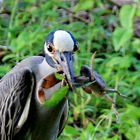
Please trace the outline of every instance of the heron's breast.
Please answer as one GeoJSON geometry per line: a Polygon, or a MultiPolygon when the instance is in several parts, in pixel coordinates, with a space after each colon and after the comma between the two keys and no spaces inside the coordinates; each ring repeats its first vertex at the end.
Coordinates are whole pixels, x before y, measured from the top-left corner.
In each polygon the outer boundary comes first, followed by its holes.
{"type": "Polygon", "coordinates": [[[39,103],[42,104],[47,100],[49,100],[55,92],[59,89],[60,89],[63,84],[63,81],[56,78],[54,73],[51,74],[44,77],[38,82],[36,92],[36,98],[39,103]]]}

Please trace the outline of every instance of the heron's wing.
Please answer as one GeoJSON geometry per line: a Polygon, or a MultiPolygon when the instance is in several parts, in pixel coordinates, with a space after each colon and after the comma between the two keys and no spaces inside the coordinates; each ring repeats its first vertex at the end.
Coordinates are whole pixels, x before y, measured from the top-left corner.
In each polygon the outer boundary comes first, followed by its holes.
{"type": "Polygon", "coordinates": [[[0,139],[3,140],[12,140],[12,137],[18,132],[25,122],[28,116],[31,98],[31,95],[33,91],[34,83],[34,77],[32,73],[29,69],[24,68],[22,69],[11,72],[4,77],[0,82],[0,139]]]}
{"type": "Polygon", "coordinates": [[[59,131],[58,136],[59,137],[65,126],[68,116],[69,105],[68,104],[68,99],[65,104],[64,110],[60,121],[59,131]]]}

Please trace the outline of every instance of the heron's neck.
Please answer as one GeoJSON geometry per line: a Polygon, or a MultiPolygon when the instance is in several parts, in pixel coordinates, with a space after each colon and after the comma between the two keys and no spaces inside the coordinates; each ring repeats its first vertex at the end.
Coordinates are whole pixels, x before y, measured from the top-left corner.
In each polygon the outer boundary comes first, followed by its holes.
{"type": "Polygon", "coordinates": [[[45,60],[51,67],[55,68],[55,64],[52,58],[47,54],[45,54],[45,60]]]}
{"type": "Polygon", "coordinates": [[[39,80],[48,75],[57,71],[57,69],[53,67],[48,64],[45,58],[44,59],[40,65],[39,63],[38,71],[39,73],[37,77],[37,80],[39,80]]]}

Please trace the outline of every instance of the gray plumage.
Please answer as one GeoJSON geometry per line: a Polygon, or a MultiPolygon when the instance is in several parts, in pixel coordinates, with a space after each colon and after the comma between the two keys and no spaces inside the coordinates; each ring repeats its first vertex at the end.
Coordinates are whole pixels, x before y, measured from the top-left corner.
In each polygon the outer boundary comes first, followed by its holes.
{"type": "MultiPolygon", "coordinates": [[[[59,30],[49,34],[48,38],[45,42],[44,48],[45,52],[45,57],[39,56],[33,56],[26,59],[17,64],[15,67],[0,80],[0,139],[3,140],[56,140],[57,136],[60,134],[63,129],[67,117],[68,109],[68,102],[67,98],[63,98],[57,105],[51,108],[46,108],[42,106],[42,103],[39,97],[39,93],[40,83],[43,78],[61,70],[65,76],[68,84],[71,88],[71,83],[74,79],[72,64],[73,64],[72,54],[77,48],[76,42],[74,38],[71,33],[63,30],[59,30]]],[[[60,82],[49,88],[44,90],[45,99],[49,99],[62,85],[60,82]]]]}
{"type": "MultiPolygon", "coordinates": [[[[38,77],[42,78],[40,73],[39,72],[38,67],[39,69],[39,65],[44,59],[44,58],[40,56],[35,56],[24,60],[19,63],[7,74],[1,79],[0,84],[0,121],[1,127],[0,125],[1,135],[1,140],[12,140],[12,136],[16,140],[27,140],[27,138],[31,138],[33,140],[40,140],[46,138],[51,140],[56,139],[57,136],[62,128],[58,128],[62,126],[60,126],[61,117],[64,119],[63,113],[67,112],[67,107],[66,100],[61,101],[57,107],[58,109],[55,108],[50,110],[47,109],[42,107],[37,101],[35,94],[36,89],[34,88],[37,83],[39,79],[38,77]],[[26,122],[21,129],[17,125],[25,106],[27,99],[30,95],[31,94],[33,94],[28,118],[26,122]],[[35,74],[39,75],[35,78],[34,74],[35,74]],[[40,115],[42,113],[45,115],[40,115]],[[50,129],[50,128],[54,128],[55,129],[50,129]],[[65,108],[65,112],[64,111],[65,108]]],[[[51,68],[55,70],[57,69],[51,68]]],[[[50,71],[50,73],[52,72],[54,71],[50,71]]]]}

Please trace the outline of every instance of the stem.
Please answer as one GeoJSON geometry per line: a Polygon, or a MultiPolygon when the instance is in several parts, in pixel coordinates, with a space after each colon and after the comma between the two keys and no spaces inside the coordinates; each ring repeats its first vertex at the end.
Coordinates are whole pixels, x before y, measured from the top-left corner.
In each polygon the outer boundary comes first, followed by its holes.
{"type": "MultiPolygon", "coordinates": [[[[116,108],[116,96],[117,97],[115,93],[113,99],[113,102],[114,100],[115,104],[112,104],[111,109],[114,113],[116,117],[117,122],[119,119],[119,114],[116,108]]],[[[113,90],[117,91],[118,87],[118,80],[116,80],[116,81],[115,89],[113,90]]],[[[117,92],[116,91],[116,93],[117,93],[117,92]]]]}
{"type": "Polygon", "coordinates": [[[95,128],[95,131],[93,135],[92,134],[92,139],[95,140],[96,138],[96,134],[97,130],[100,125],[106,118],[106,117],[107,116],[103,115],[102,119],[98,122],[95,128]]]}
{"type": "Polygon", "coordinates": [[[11,30],[14,22],[14,18],[16,14],[17,4],[18,4],[18,0],[15,0],[14,6],[12,10],[9,23],[8,32],[7,39],[7,43],[5,44],[9,45],[10,44],[11,34],[10,30],[11,30]]]}
{"type": "Polygon", "coordinates": [[[94,80],[94,61],[96,53],[97,52],[94,52],[91,58],[91,64],[90,62],[91,72],[91,80],[94,80]]]}
{"type": "Polygon", "coordinates": [[[127,96],[121,94],[118,90],[114,89],[106,89],[106,92],[112,92],[116,93],[120,96],[125,97],[123,98],[127,98],[127,96]]]}

